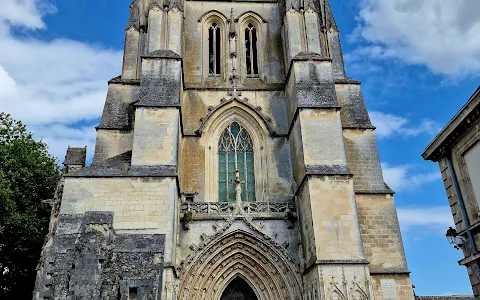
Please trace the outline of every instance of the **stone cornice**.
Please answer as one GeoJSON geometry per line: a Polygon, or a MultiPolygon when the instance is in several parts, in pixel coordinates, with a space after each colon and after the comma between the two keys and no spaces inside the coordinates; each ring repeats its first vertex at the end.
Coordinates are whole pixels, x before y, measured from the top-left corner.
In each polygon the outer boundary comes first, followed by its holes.
{"type": "Polygon", "coordinates": [[[107,81],[108,84],[116,84],[133,85],[140,85],[140,80],[136,79],[122,79],[121,75],[118,76],[113,78],[107,81]]]}
{"type": "Polygon", "coordinates": [[[152,59],[158,58],[163,59],[167,59],[182,60],[182,57],[178,54],[171,50],[156,50],[141,56],[141,58],[152,59]]]}
{"type": "Polygon", "coordinates": [[[411,272],[409,269],[405,268],[388,268],[371,266],[370,264],[369,268],[370,270],[370,274],[373,275],[391,274],[400,275],[406,274],[407,275],[411,273],[411,272]]]}
{"type": "Polygon", "coordinates": [[[448,153],[451,148],[458,140],[476,121],[480,119],[480,87],[478,87],[474,94],[470,98],[468,101],[460,110],[449,122],[433,140],[427,147],[422,155],[425,160],[437,161],[447,153],[448,153]]]}
{"type": "Polygon", "coordinates": [[[131,161],[132,151],[128,151],[100,162],[92,164],[91,165],[73,172],[64,175],[67,177],[99,178],[126,177],[177,177],[177,165],[160,165],[152,166],[144,165],[132,166],[131,161]]]}

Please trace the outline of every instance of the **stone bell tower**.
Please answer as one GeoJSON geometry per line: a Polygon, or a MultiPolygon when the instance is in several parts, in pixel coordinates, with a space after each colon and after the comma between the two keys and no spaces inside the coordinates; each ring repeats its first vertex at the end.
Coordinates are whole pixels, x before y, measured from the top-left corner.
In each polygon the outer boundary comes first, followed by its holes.
{"type": "Polygon", "coordinates": [[[33,299],[103,299],[224,300],[403,299],[414,299],[403,248],[392,190],[384,183],[374,134],[358,82],[345,76],[339,33],[327,0],[249,0],[237,1],[185,0],[135,0],[130,6],[131,13],[126,30],[122,75],[110,80],[105,106],[97,132],[95,152],[92,165],[65,173],[57,190],[48,239],[43,251],[33,299]]]}

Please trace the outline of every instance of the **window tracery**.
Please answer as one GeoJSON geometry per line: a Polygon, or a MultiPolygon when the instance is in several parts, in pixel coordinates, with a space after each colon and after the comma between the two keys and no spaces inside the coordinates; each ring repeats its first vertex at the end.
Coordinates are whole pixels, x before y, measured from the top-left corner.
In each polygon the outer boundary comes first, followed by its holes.
{"type": "Polygon", "coordinates": [[[227,45],[226,32],[227,17],[217,10],[212,10],[202,15],[198,20],[201,32],[202,48],[198,49],[202,54],[202,77],[217,80],[225,75],[226,69],[226,49],[227,45]]]}
{"type": "MultiPolygon", "coordinates": [[[[266,147],[267,149],[266,138],[269,131],[264,120],[259,117],[251,108],[238,101],[232,101],[218,109],[207,121],[202,129],[203,134],[202,136],[205,140],[206,149],[205,156],[205,164],[207,171],[205,174],[205,190],[204,195],[206,202],[220,202],[219,195],[219,161],[220,157],[219,152],[219,142],[223,135],[226,128],[235,122],[239,124],[249,135],[253,149],[252,153],[254,158],[252,172],[254,175],[254,182],[251,182],[254,187],[254,196],[249,198],[250,203],[267,201],[268,196],[266,192],[268,180],[267,163],[268,157],[265,152],[266,147]]],[[[241,184],[242,191],[246,189],[245,184],[241,184]]],[[[244,175],[240,175],[240,180],[244,180],[244,175]]],[[[229,186],[234,190],[234,182],[229,186]]],[[[244,195],[241,201],[246,201],[244,195]]],[[[234,179],[235,177],[228,179],[234,179]]]]}
{"type": "Polygon", "coordinates": [[[218,162],[218,170],[219,174],[218,181],[219,186],[218,191],[219,202],[234,202],[236,198],[236,194],[234,182],[236,169],[238,170],[240,177],[244,184],[241,193],[241,197],[242,201],[252,202],[255,201],[254,156],[252,139],[246,130],[236,122],[232,122],[225,130],[219,140],[218,147],[218,153],[219,157],[218,162]]]}

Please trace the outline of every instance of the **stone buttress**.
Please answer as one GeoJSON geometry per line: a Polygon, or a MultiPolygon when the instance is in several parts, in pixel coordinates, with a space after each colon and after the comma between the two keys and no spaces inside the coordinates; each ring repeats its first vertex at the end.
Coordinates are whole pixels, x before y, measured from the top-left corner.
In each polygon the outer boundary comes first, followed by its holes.
{"type": "MultiPolygon", "coordinates": [[[[56,195],[49,233],[42,255],[33,299],[100,299],[225,300],[222,293],[237,279],[243,280],[260,300],[363,299],[414,299],[406,263],[392,191],[384,182],[374,133],[358,82],[346,77],[338,29],[327,0],[182,1],[178,0],[135,0],[130,6],[130,17],[126,30],[122,74],[108,82],[108,93],[97,133],[93,164],[84,168],[84,160],[66,158],[66,167],[56,195]],[[240,128],[249,144],[249,173],[222,178],[221,148],[226,130],[234,124],[240,128]],[[236,195],[236,200],[221,202],[220,182],[236,195]],[[248,179],[251,200],[243,199],[248,179]]],[[[86,152],[68,149],[67,156],[86,152]]]]}

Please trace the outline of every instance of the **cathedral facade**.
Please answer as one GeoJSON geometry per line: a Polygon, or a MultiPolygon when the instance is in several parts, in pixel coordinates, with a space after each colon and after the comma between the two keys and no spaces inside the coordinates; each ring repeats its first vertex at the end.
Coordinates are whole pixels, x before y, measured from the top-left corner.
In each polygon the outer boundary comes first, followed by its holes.
{"type": "Polygon", "coordinates": [[[414,299],[412,291],[392,191],[384,182],[375,137],[358,82],[345,75],[339,32],[327,0],[250,0],[236,1],[168,0],[135,0],[130,6],[131,13],[126,30],[122,75],[109,81],[107,98],[97,133],[93,163],[85,168],[85,149],[68,148],[65,163],[64,175],[57,189],[48,238],[43,251],[33,299],[284,300],[414,299]]]}

